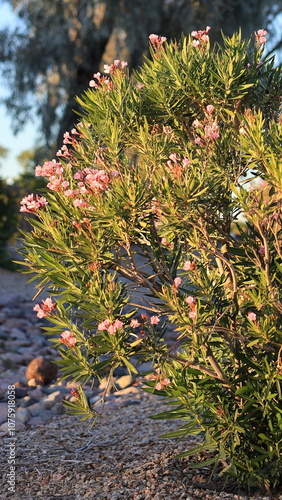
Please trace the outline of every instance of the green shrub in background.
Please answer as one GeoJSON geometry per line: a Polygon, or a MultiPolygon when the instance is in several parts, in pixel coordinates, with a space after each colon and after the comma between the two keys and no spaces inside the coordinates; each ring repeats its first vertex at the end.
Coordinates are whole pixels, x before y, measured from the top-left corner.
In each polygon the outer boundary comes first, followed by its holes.
{"type": "Polygon", "coordinates": [[[27,230],[31,228],[30,224],[25,221],[19,211],[20,199],[32,189],[36,192],[40,189],[46,186],[45,180],[41,178],[34,178],[34,174],[27,172],[18,177],[11,185],[4,179],[0,179],[0,266],[12,270],[17,270],[18,266],[11,260],[15,257],[16,251],[13,250],[16,241],[16,237],[19,236],[19,229],[22,228],[27,230]]]}
{"type": "Polygon", "coordinates": [[[281,282],[282,278],[281,231],[282,166],[281,153],[282,122],[280,116],[281,72],[272,58],[262,61],[266,31],[256,32],[254,47],[237,34],[210,50],[208,28],[180,41],[168,43],[162,36],[150,35],[151,57],[133,77],[129,77],[125,62],[116,61],[101,74],[95,74],[88,90],[78,100],[84,110],[77,128],[64,135],[64,144],[57,158],[36,169],[36,175],[46,177],[49,182],[43,196],[31,195],[21,200],[22,212],[36,213],[38,221],[31,221],[34,230],[24,238],[26,266],[41,278],[41,286],[48,287],[51,297],[35,306],[39,316],[46,316],[54,326],[48,328],[62,357],[60,364],[64,375],[78,382],[77,400],[68,406],[84,418],[95,416],[95,405],[91,408],[82,390],[84,384],[95,377],[111,376],[116,367],[124,363],[132,373],[139,369],[130,362],[133,355],[154,362],[154,379],[147,383],[147,390],[166,398],[169,408],[157,418],[181,418],[185,424],[170,436],[184,439],[187,434],[200,434],[204,442],[184,455],[194,455],[203,450],[210,452],[209,462],[221,463],[221,474],[228,473],[245,486],[277,487],[282,484],[282,411],[281,282]],[[173,347],[167,345],[164,335],[167,328],[176,330],[178,337],[173,347]],[[241,232],[238,218],[245,211],[248,229],[241,232]],[[237,224],[241,239],[232,237],[231,227],[237,224]]]}
{"type": "Polygon", "coordinates": [[[5,267],[14,268],[9,256],[7,249],[7,245],[9,241],[15,234],[17,230],[18,223],[20,219],[18,209],[19,199],[18,194],[16,189],[14,185],[9,185],[4,179],[0,179],[0,265],[5,267]]]}

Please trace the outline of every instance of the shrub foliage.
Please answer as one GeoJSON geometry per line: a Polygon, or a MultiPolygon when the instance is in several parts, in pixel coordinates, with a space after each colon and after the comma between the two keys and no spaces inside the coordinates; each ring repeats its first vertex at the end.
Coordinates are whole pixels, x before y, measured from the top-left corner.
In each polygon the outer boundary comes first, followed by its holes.
{"type": "Polygon", "coordinates": [[[185,438],[187,434],[200,434],[204,442],[184,455],[194,455],[203,450],[211,452],[211,461],[224,463],[223,470],[245,485],[275,487],[282,484],[282,411],[281,282],[282,278],[281,245],[281,208],[282,178],[281,149],[282,121],[280,117],[281,69],[275,68],[273,58],[262,60],[266,32],[262,29],[255,33],[255,42],[242,40],[239,32],[231,38],[223,37],[223,45],[209,48],[208,27],[176,43],[151,34],[151,56],[135,74],[130,76],[125,63],[116,61],[101,74],[95,74],[89,88],[78,100],[84,111],[76,128],[64,135],[64,144],[57,158],[36,169],[36,174],[46,177],[49,182],[43,196],[31,195],[23,200],[21,210],[37,214],[38,220],[30,220],[34,230],[24,238],[26,266],[41,278],[41,286],[48,287],[51,297],[35,307],[39,316],[47,316],[52,325],[49,329],[62,356],[60,363],[63,375],[78,381],[77,401],[69,403],[70,410],[86,419],[96,414],[82,391],[83,385],[95,377],[111,376],[117,366],[125,364],[129,371],[137,372],[131,356],[152,361],[155,373],[145,389],[166,398],[169,408],[157,418],[180,418],[185,423],[171,437],[185,438]],[[167,344],[166,330],[177,336],[173,346],[167,344]],[[243,228],[241,218],[243,213],[247,220],[243,228]]]}

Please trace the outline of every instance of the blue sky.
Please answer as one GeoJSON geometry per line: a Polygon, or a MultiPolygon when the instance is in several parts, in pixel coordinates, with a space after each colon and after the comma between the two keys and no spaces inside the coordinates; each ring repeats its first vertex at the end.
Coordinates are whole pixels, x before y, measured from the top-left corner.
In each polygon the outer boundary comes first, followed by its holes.
{"type": "MultiPolygon", "coordinates": [[[[38,123],[35,117],[32,122],[28,122],[21,132],[15,136],[12,131],[10,118],[5,107],[0,104],[0,145],[3,146],[9,150],[8,156],[4,159],[0,159],[0,177],[5,178],[10,181],[17,177],[21,172],[21,167],[15,158],[25,150],[31,149],[35,143],[37,134],[35,129],[38,127],[38,123]]],[[[12,10],[9,4],[0,0],[0,29],[4,27],[15,25],[17,19],[12,10]]],[[[280,34],[282,19],[282,14],[275,19],[275,31],[280,34]]],[[[0,82],[0,100],[5,94],[4,82],[0,82]]],[[[273,38],[272,43],[276,42],[273,38]]]]}
{"type": "MultiPolygon", "coordinates": [[[[16,158],[21,152],[32,148],[36,137],[36,127],[35,123],[28,123],[20,133],[15,136],[12,131],[11,124],[11,120],[7,113],[6,108],[2,105],[0,105],[0,145],[8,149],[9,153],[6,158],[0,160],[0,177],[8,179],[10,181],[21,173],[21,168],[16,158]]],[[[15,17],[8,3],[0,3],[0,28],[15,25],[15,17]]],[[[0,99],[5,95],[5,89],[4,82],[0,82],[0,99]]]]}

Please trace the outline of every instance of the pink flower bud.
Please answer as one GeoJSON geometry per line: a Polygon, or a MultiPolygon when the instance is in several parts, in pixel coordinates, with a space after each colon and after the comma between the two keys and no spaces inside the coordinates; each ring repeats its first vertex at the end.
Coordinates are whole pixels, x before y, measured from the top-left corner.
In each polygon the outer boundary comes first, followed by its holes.
{"type": "Polygon", "coordinates": [[[206,110],[208,114],[212,114],[214,110],[214,106],[212,105],[207,105],[206,110]]]}
{"type": "Polygon", "coordinates": [[[179,287],[182,282],[181,278],[178,277],[174,279],[174,287],[177,288],[179,287]]]}
{"type": "Polygon", "coordinates": [[[261,245],[259,248],[258,252],[260,253],[258,254],[265,255],[265,249],[264,245],[261,245]]]}

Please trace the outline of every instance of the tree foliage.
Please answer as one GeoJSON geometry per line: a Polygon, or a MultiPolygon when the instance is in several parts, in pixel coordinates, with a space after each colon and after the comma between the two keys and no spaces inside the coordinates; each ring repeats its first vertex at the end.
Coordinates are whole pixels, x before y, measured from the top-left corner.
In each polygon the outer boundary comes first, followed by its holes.
{"type": "Polygon", "coordinates": [[[80,108],[73,98],[82,92],[95,72],[103,69],[103,64],[108,63],[115,59],[127,60],[131,68],[136,68],[142,61],[143,56],[147,51],[147,38],[150,33],[157,33],[169,37],[179,37],[182,31],[187,34],[198,27],[208,25],[213,26],[214,40],[219,38],[220,27],[224,26],[226,34],[231,34],[241,25],[243,35],[261,27],[265,28],[275,13],[279,11],[282,5],[281,1],[263,0],[250,1],[231,0],[212,2],[205,0],[197,2],[192,0],[61,0],[1,0],[8,2],[13,8],[22,22],[14,29],[7,29],[0,31],[0,60],[2,64],[2,74],[9,84],[9,92],[5,102],[12,118],[15,131],[19,131],[35,109],[41,121],[41,133],[45,143],[50,147],[67,130],[72,128],[74,121],[72,110],[80,108]]]}

